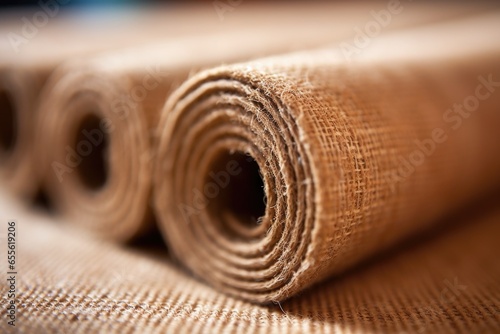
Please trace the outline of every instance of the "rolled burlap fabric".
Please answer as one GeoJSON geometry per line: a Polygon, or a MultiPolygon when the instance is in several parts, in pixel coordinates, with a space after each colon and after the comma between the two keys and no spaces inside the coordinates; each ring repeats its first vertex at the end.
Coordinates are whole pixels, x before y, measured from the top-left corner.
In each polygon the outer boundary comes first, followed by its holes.
{"type": "MultiPolygon", "coordinates": [[[[365,13],[357,6],[338,6],[334,13],[325,12],[325,7],[304,8],[299,6],[270,21],[252,29],[235,29],[219,34],[203,34],[100,55],[90,59],[78,60],[64,65],[53,75],[45,90],[40,109],[40,119],[37,143],[39,158],[38,171],[50,197],[59,211],[75,224],[98,235],[118,240],[129,240],[149,230],[153,225],[151,214],[152,171],[155,151],[152,145],[161,109],[171,91],[196,70],[225,63],[245,60],[270,54],[320,46],[325,43],[344,39],[351,32],[342,28],[365,23],[365,15],[372,7],[367,5],[365,13]],[[300,26],[294,21],[300,14],[304,14],[300,26]]],[[[429,13],[424,5],[395,18],[388,31],[399,27],[463,14],[460,6],[453,15],[446,11],[429,13]]],[[[265,17],[271,17],[273,11],[267,12],[265,7],[258,7],[248,12],[241,11],[244,18],[259,13],[265,17]]],[[[383,6],[382,11],[389,13],[383,6]]]]}
{"type": "Polygon", "coordinates": [[[282,300],[331,275],[336,274],[406,237],[431,226],[442,216],[478,195],[500,184],[500,136],[498,132],[500,97],[500,49],[496,34],[500,27],[500,17],[497,13],[441,25],[429,26],[380,38],[354,57],[346,57],[345,47],[286,55],[204,71],[187,81],[167,102],[161,118],[155,177],[155,207],[163,234],[176,257],[198,276],[225,292],[259,303],[282,300]]]}
{"type": "MultiPolygon", "coordinates": [[[[49,195],[57,209],[73,223],[100,236],[122,241],[129,240],[149,230],[153,225],[151,214],[152,171],[155,154],[152,144],[160,112],[169,93],[196,69],[268,54],[294,48],[279,30],[265,32],[267,39],[263,40],[261,30],[184,38],[178,40],[99,56],[93,59],[69,63],[56,71],[45,89],[40,107],[37,146],[40,176],[49,195]]],[[[309,47],[328,40],[329,34],[308,39],[303,35],[301,46],[309,47]]],[[[302,27],[288,36],[293,37],[307,32],[302,27]]]]}

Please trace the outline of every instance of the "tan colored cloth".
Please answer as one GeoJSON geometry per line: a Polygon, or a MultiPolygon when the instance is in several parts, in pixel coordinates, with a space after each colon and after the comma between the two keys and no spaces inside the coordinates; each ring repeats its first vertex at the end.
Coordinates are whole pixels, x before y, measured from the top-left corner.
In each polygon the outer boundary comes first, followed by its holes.
{"type": "Polygon", "coordinates": [[[500,96],[500,46],[497,41],[500,24],[500,16],[497,12],[484,16],[417,29],[379,38],[376,45],[348,62],[338,49],[298,53],[208,70],[193,77],[174,93],[164,109],[161,122],[155,186],[155,200],[158,217],[165,239],[177,258],[196,274],[223,291],[256,302],[280,301],[327,277],[339,273],[397,241],[431,226],[442,216],[486,191],[500,185],[500,136],[498,131],[500,96]],[[451,110],[457,105],[464,105],[462,111],[451,110]],[[461,39],[450,39],[456,33],[461,39]]]}
{"type": "MultiPolygon", "coordinates": [[[[139,48],[132,48],[73,62],[62,67],[53,75],[43,94],[40,110],[40,122],[37,127],[36,149],[38,166],[36,170],[57,208],[73,222],[95,232],[117,240],[129,240],[152,228],[153,220],[151,216],[152,170],[155,153],[152,143],[160,112],[170,92],[191,74],[200,69],[272,54],[316,47],[328,43],[337,43],[350,35],[352,31],[344,28],[362,24],[374,4],[344,6],[323,4],[318,6],[295,5],[274,17],[277,7],[267,12],[265,7],[242,9],[235,15],[244,18],[257,14],[273,19],[258,25],[252,22],[251,29],[242,29],[248,25],[238,22],[216,29],[211,26],[209,30],[224,30],[222,34],[201,33],[193,37],[174,38],[139,48]],[[301,16],[300,25],[295,21],[301,16]]],[[[406,26],[441,19],[464,15],[462,6],[441,10],[418,5],[413,8],[402,9],[381,34],[406,26]]],[[[379,10],[388,12],[384,2],[379,10]]],[[[471,15],[476,11],[482,11],[480,6],[467,15],[471,15]]]]}
{"type": "MultiPolygon", "coordinates": [[[[498,196],[489,206],[482,206],[447,219],[448,228],[423,240],[415,241],[412,246],[395,250],[378,259],[279,304],[260,306],[229,297],[187,275],[171,263],[164,248],[149,248],[144,245],[122,246],[88,237],[62,226],[61,222],[49,217],[26,212],[2,199],[1,221],[16,217],[18,224],[18,317],[16,330],[20,333],[190,333],[467,333],[492,333],[500,331],[500,269],[498,236],[500,232],[498,196]]],[[[0,285],[2,311],[6,305],[6,285],[3,279],[0,285]]],[[[1,332],[11,333],[3,316],[0,325],[1,332]]],[[[1,271],[5,272],[5,261],[1,261],[1,271]]],[[[5,246],[0,252],[5,259],[5,246]]],[[[5,237],[3,228],[0,236],[5,237]]]]}

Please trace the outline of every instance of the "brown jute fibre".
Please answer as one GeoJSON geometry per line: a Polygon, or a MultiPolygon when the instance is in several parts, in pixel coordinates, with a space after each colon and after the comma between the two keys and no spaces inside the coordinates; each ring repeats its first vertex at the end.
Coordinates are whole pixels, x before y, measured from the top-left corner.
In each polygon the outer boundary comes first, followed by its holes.
{"type": "Polygon", "coordinates": [[[349,62],[338,49],[307,52],[271,58],[204,71],[187,81],[171,98],[164,109],[157,158],[155,205],[162,231],[175,256],[198,276],[225,292],[255,302],[281,301],[333,274],[337,274],[395,242],[435,224],[437,219],[483,192],[500,184],[500,136],[498,132],[500,96],[500,46],[497,41],[500,22],[498,12],[477,18],[422,28],[377,40],[377,44],[349,62]],[[467,114],[446,111],[456,103],[465,104],[467,114]],[[450,39],[456,33],[460,40],[450,39]]]}
{"type": "MultiPolygon", "coordinates": [[[[73,230],[60,228],[64,222],[20,210],[2,198],[2,213],[7,212],[17,217],[19,236],[18,317],[16,329],[17,333],[234,333],[492,333],[500,331],[500,268],[498,259],[499,245],[497,238],[500,232],[498,197],[489,208],[477,208],[468,218],[448,219],[455,227],[408,248],[399,250],[357,270],[322,284],[296,297],[278,304],[259,306],[223,294],[190,277],[171,263],[163,249],[126,248],[87,237],[73,230]]],[[[6,308],[6,282],[0,282],[1,308],[6,308]]],[[[11,332],[2,317],[0,331],[11,332]]],[[[5,264],[1,261],[1,270],[6,271],[5,264]]]]}
{"type": "MultiPolygon", "coordinates": [[[[348,6],[323,5],[307,9],[300,6],[286,11],[267,23],[245,30],[243,23],[224,25],[229,30],[221,34],[200,34],[194,37],[185,37],[100,55],[89,59],[76,60],[59,68],[49,81],[42,96],[36,142],[37,171],[56,207],[72,222],[98,235],[120,240],[129,240],[151,229],[153,221],[151,217],[152,169],[156,151],[152,146],[160,112],[171,91],[196,70],[229,62],[242,61],[271,54],[315,47],[345,39],[352,31],[340,28],[358,25],[366,19],[358,5],[348,6]],[[299,26],[294,19],[300,14],[302,19],[299,26]]],[[[453,8],[452,12],[437,10],[429,14],[429,7],[418,6],[396,18],[386,30],[452,17],[462,13],[462,7],[453,8]]],[[[239,15],[245,17],[255,15],[255,9],[239,15]]],[[[266,12],[263,6],[261,15],[272,17],[272,12],[266,12]]],[[[366,5],[366,13],[374,4],[366,5]]]]}

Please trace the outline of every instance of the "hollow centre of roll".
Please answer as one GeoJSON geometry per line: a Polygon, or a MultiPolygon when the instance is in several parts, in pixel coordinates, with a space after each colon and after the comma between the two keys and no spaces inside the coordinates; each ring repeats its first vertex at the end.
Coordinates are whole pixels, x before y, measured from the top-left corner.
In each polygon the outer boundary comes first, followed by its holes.
{"type": "Polygon", "coordinates": [[[17,135],[16,133],[17,129],[17,121],[15,107],[10,95],[4,90],[0,90],[0,148],[3,152],[10,153],[14,148],[16,143],[17,135]]]}
{"type": "Polygon", "coordinates": [[[108,135],[102,125],[102,119],[94,114],[89,114],[83,118],[78,127],[73,146],[73,153],[78,163],[76,170],[81,182],[87,187],[92,190],[97,190],[104,186],[108,178],[108,170],[107,157],[109,141],[108,135]]]}
{"type": "Polygon", "coordinates": [[[208,173],[205,184],[210,186],[205,189],[212,187],[215,195],[215,187],[219,187],[218,194],[209,201],[209,208],[213,216],[220,218],[224,221],[223,216],[228,214],[236,219],[232,222],[240,225],[245,229],[252,229],[258,227],[260,217],[264,215],[266,206],[265,199],[264,183],[257,162],[251,157],[244,153],[236,153],[224,152],[217,157],[208,173]]]}

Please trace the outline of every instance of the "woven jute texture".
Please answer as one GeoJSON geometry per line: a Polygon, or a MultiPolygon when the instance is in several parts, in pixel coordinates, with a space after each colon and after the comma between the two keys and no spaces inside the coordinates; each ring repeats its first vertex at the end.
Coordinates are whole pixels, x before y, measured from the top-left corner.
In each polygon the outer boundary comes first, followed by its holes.
{"type": "Polygon", "coordinates": [[[500,96],[500,47],[496,36],[500,23],[498,12],[477,18],[417,29],[377,40],[377,44],[348,61],[339,49],[286,55],[204,71],[187,81],[169,100],[162,115],[155,181],[155,201],[160,227],[175,256],[196,274],[222,291],[256,302],[280,301],[333,274],[337,274],[399,240],[435,224],[438,218],[500,183],[500,137],[498,132],[500,96]],[[456,33],[461,39],[450,39],[456,33]]]}
{"type": "MultiPolygon", "coordinates": [[[[330,5],[308,8],[300,6],[284,12],[274,19],[248,30],[243,22],[223,27],[230,29],[222,34],[200,34],[194,37],[172,38],[161,43],[104,54],[88,59],[76,60],[59,68],[49,81],[42,95],[36,141],[37,171],[56,207],[73,222],[99,235],[119,240],[128,240],[150,229],[153,222],[150,206],[153,162],[156,155],[152,143],[160,112],[170,92],[192,73],[203,68],[267,55],[320,46],[347,38],[351,32],[343,28],[358,25],[367,19],[363,16],[374,4],[361,11],[359,5],[340,7],[330,5]],[[290,18],[302,17],[300,26],[290,18]]],[[[450,11],[430,11],[424,5],[401,13],[385,31],[430,21],[464,15],[460,6],[450,11]]],[[[277,11],[266,12],[265,7],[260,9],[261,16],[270,17],[277,11]]],[[[255,15],[256,9],[247,12],[242,9],[242,17],[255,15]]]]}
{"type": "MultiPolygon", "coordinates": [[[[73,230],[62,227],[64,222],[48,217],[25,212],[2,199],[1,220],[17,218],[18,282],[17,320],[15,329],[9,328],[3,315],[0,322],[0,331],[8,333],[218,333],[494,333],[500,330],[500,264],[498,260],[500,224],[499,198],[488,207],[476,208],[467,215],[462,212],[447,219],[447,228],[401,249],[396,249],[386,255],[281,303],[260,306],[227,296],[187,275],[170,261],[165,250],[141,245],[125,247],[87,237],[73,230]]],[[[0,286],[2,311],[6,306],[6,282],[2,279],[0,286]]],[[[1,247],[2,258],[6,258],[5,248],[1,247]]],[[[1,261],[1,269],[5,272],[5,261],[1,261]]],[[[1,237],[6,237],[4,228],[1,237]]]]}

